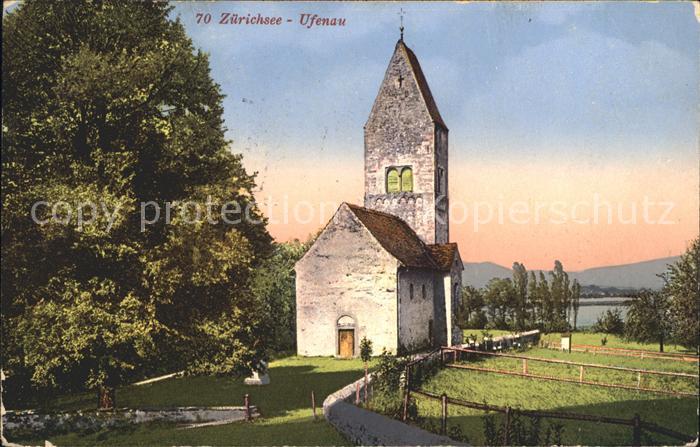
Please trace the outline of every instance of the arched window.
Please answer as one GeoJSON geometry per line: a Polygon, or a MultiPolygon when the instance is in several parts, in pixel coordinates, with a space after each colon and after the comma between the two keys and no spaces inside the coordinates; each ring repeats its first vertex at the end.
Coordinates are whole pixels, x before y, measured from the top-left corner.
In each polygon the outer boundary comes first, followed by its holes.
{"type": "Polygon", "coordinates": [[[401,172],[401,191],[409,192],[413,191],[413,186],[412,169],[409,167],[404,167],[401,172]]]}
{"type": "Polygon", "coordinates": [[[354,327],[355,323],[353,318],[347,315],[342,315],[337,321],[337,326],[340,327],[354,327]]]}
{"type": "Polygon", "coordinates": [[[394,193],[400,191],[400,176],[398,170],[395,168],[390,168],[387,172],[387,182],[386,187],[388,193],[394,193]]]}
{"type": "Polygon", "coordinates": [[[410,300],[412,300],[414,296],[414,288],[413,284],[410,284],[409,287],[409,296],[410,300]]]}
{"type": "Polygon", "coordinates": [[[422,298],[424,301],[426,298],[426,288],[424,283],[421,288],[422,298]]]}

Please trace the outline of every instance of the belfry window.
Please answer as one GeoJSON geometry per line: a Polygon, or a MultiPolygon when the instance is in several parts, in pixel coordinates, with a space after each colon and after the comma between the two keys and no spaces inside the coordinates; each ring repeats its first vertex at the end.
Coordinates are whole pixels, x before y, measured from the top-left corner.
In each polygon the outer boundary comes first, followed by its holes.
{"type": "Polygon", "coordinates": [[[398,171],[396,168],[392,168],[387,171],[387,192],[391,193],[400,192],[400,176],[398,171]]]}
{"type": "Polygon", "coordinates": [[[401,172],[401,190],[409,192],[413,191],[413,184],[412,169],[409,167],[404,167],[401,172]]]}
{"type": "Polygon", "coordinates": [[[386,170],[386,193],[413,192],[413,181],[412,168],[409,166],[401,166],[397,167],[391,167],[386,170]]]}

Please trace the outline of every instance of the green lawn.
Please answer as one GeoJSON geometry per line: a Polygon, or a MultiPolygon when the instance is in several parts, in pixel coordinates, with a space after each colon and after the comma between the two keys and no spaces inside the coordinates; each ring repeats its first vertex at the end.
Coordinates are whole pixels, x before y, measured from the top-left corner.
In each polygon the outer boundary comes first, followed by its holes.
{"type": "MultiPolygon", "coordinates": [[[[589,332],[573,332],[572,339],[573,344],[583,344],[597,346],[602,346],[601,341],[602,337],[607,337],[606,347],[647,350],[658,352],[659,348],[658,343],[643,343],[628,341],[618,335],[589,332]]],[[[669,344],[664,346],[665,352],[676,353],[687,353],[696,354],[678,345],[669,344]]],[[[479,341],[483,338],[482,333],[485,329],[463,329],[463,335],[465,340],[472,334],[476,335],[479,341]]],[[[561,339],[561,333],[542,334],[541,340],[560,343],[561,339]]],[[[494,337],[504,335],[513,334],[517,333],[517,331],[490,329],[486,331],[494,337]]]]}
{"type": "MultiPolygon", "coordinates": [[[[516,408],[550,410],[610,416],[630,419],[638,412],[642,419],[691,435],[697,432],[697,397],[681,398],[649,393],[541,380],[454,369],[444,369],[422,387],[428,391],[466,400],[516,408]]],[[[632,441],[630,427],[575,421],[554,420],[564,425],[563,441],[564,445],[629,445],[632,441]]],[[[605,356],[582,353],[566,353],[537,348],[524,352],[527,356],[565,359],[578,362],[618,365],[627,367],[696,373],[697,366],[682,362],[605,356]]],[[[480,445],[484,443],[482,411],[449,406],[449,426],[459,425],[471,444],[480,445]]],[[[578,368],[528,361],[528,372],[578,379],[578,368]]],[[[586,378],[590,380],[610,381],[636,385],[636,374],[600,370],[596,372],[586,369],[586,378]]],[[[668,380],[652,379],[656,382],[642,383],[666,388],[697,392],[697,382],[691,379],[674,379],[668,380]]],[[[417,396],[420,414],[439,427],[440,406],[438,402],[417,396]]],[[[522,360],[491,357],[477,363],[482,367],[521,370],[522,360]]],[[[672,439],[644,432],[641,445],[679,444],[672,439]]],[[[541,426],[545,427],[550,420],[544,420],[541,426]]]]}
{"type": "MultiPolygon", "coordinates": [[[[194,429],[180,430],[173,424],[156,423],[136,424],[125,429],[104,430],[96,433],[75,433],[50,437],[50,441],[57,445],[117,445],[122,446],[163,445],[343,445],[348,443],[323,419],[321,405],[326,396],[360,377],[363,373],[362,363],[359,359],[341,360],[330,358],[312,358],[291,357],[270,362],[270,385],[259,387],[243,385],[242,380],[219,377],[186,377],[166,380],[147,385],[122,387],[117,392],[117,402],[120,407],[210,406],[231,405],[242,405],[244,393],[249,393],[252,405],[257,405],[263,417],[251,423],[239,423],[194,429]],[[311,406],[311,390],[315,393],[319,418],[314,422],[311,406]]],[[[51,407],[56,410],[93,409],[95,404],[94,394],[90,393],[56,400],[51,407]]],[[[19,439],[25,443],[44,444],[42,439],[19,439]]]]}
{"type": "MultiPolygon", "coordinates": [[[[615,366],[636,369],[697,374],[697,364],[663,359],[642,359],[626,357],[610,356],[574,352],[570,353],[542,348],[534,348],[523,353],[510,352],[510,354],[541,358],[563,360],[581,363],[615,366]]],[[[643,373],[641,387],[646,388],[683,392],[697,393],[698,389],[697,379],[685,377],[663,376],[643,373]]],[[[636,372],[584,367],[584,380],[593,382],[617,384],[636,387],[638,378],[636,372]]],[[[559,377],[569,379],[579,380],[580,371],[579,366],[534,361],[528,359],[527,364],[529,374],[559,377]]],[[[470,365],[516,372],[522,372],[523,359],[491,356],[477,356],[475,362],[461,362],[470,365]]]]}
{"type": "MultiPolygon", "coordinates": [[[[632,341],[628,341],[618,335],[610,334],[586,332],[574,332],[572,335],[572,343],[575,345],[585,345],[602,346],[601,341],[602,337],[607,337],[607,342],[605,347],[645,350],[659,352],[659,343],[641,343],[632,341]]],[[[664,346],[664,351],[671,353],[688,353],[689,351],[681,346],[670,344],[664,346]]],[[[560,343],[561,339],[561,333],[551,333],[549,334],[543,334],[541,339],[547,341],[560,343]]],[[[689,353],[695,354],[693,351],[689,353]]]]}

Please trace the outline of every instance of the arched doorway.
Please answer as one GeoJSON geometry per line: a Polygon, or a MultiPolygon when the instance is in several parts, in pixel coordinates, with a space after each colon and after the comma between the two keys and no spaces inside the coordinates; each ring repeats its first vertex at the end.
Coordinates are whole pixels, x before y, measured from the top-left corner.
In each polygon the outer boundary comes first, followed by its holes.
{"type": "Polygon", "coordinates": [[[337,352],[339,357],[344,358],[351,358],[354,356],[355,346],[355,322],[353,318],[347,315],[342,315],[337,321],[337,352]]]}

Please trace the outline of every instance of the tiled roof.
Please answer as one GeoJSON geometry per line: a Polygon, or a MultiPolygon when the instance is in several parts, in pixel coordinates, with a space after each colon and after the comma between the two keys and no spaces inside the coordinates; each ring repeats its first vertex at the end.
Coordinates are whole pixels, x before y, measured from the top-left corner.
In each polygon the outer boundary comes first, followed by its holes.
{"type": "Polygon", "coordinates": [[[458,248],[456,243],[446,243],[444,244],[433,244],[427,246],[433,258],[441,270],[450,270],[454,261],[458,248]]]}
{"type": "Polygon", "coordinates": [[[412,70],[417,81],[418,85],[431,117],[435,123],[440,125],[447,130],[447,127],[443,121],[434,99],[432,95],[426,79],[423,73],[417,58],[411,49],[406,46],[402,39],[397,42],[397,47],[402,47],[405,51],[412,70]]]}
{"type": "Polygon", "coordinates": [[[405,266],[410,267],[438,269],[439,267],[433,258],[429,249],[420,239],[412,228],[404,221],[398,217],[390,214],[350,204],[347,204],[350,209],[361,222],[373,235],[380,245],[405,266]]]}

